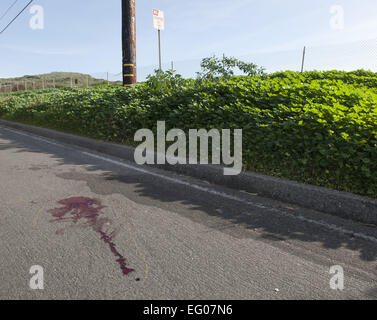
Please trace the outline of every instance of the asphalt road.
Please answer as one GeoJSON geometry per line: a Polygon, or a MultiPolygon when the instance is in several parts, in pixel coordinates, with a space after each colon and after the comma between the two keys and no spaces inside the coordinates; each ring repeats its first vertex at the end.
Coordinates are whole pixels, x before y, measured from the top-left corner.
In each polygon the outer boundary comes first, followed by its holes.
{"type": "Polygon", "coordinates": [[[153,169],[139,167],[116,159],[20,132],[0,126],[0,299],[377,299],[377,227],[363,225],[324,214],[264,198],[153,169]],[[44,290],[33,290],[29,287],[30,269],[35,264],[44,268],[44,290]],[[336,264],[344,268],[344,291],[330,288],[330,268],[336,264]],[[134,271],[125,276],[122,271],[126,265],[134,271]]]}

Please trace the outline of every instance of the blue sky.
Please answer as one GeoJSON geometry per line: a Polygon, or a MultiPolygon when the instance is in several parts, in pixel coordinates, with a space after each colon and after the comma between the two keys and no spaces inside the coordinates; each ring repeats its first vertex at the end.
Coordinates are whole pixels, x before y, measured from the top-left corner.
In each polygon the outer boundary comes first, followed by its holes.
{"type": "MultiPolygon", "coordinates": [[[[308,47],[306,69],[339,69],[350,70],[363,67],[377,72],[377,0],[312,0],[137,0],[137,42],[139,77],[140,81],[158,65],[157,38],[157,31],[153,29],[152,8],[164,10],[166,21],[166,30],[162,32],[163,59],[166,69],[173,60],[178,71],[187,76],[193,75],[198,70],[200,59],[214,54],[235,56],[265,66],[268,71],[299,69],[302,49],[304,45],[308,47]],[[332,16],[329,9],[335,5],[340,5],[344,10],[344,28],[340,30],[332,29],[330,23],[332,16]]],[[[33,3],[44,7],[45,25],[43,30],[32,30],[28,24],[32,16],[28,10],[0,37],[0,78],[45,73],[55,71],[73,71],[99,75],[108,72],[115,74],[121,72],[121,0],[37,0],[33,3]]],[[[19,0],[17,5],[0,23],[1,29],[29,0],[19,0]]],[[[15,0],[0,0],[0,16],[12,4],[15,0]]]]}

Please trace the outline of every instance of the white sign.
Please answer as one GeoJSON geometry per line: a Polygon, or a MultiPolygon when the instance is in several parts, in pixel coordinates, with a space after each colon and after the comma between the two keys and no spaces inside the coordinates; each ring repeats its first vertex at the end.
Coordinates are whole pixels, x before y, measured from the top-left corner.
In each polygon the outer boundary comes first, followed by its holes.
{"type": "Polygon", "coordinates": [[[164,12],[160,10],[154,9],[153,12],[154,24],[154,28],[160,30],[164,30],[164,12]]]}

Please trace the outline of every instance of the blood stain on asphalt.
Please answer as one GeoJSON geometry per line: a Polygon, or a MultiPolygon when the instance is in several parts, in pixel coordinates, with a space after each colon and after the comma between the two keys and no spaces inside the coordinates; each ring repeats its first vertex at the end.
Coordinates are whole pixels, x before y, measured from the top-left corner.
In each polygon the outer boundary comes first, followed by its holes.
{"type": "Polygon", "coordinates": [[[117,260],[124,275],[127,275],[135,270],[127,268],[127,261],[118,251],[114,242],[115,232],[109,234],[104,231],[104,226],[109,224],[110,220],[105,217],[100,217],[101,213],[101,210],[105,208],[99,200],[82,197],[73,197],[57,202],[64,207],[53,209],[48,211],[55,219],[50,222],[66,222],[70,221],[76,224],[81,220],[86,220],[86,226],[91,227],[93,231],[97,232],[101,236],[101,240],[108,245],[111,251],[117,258],[117,260]]]}

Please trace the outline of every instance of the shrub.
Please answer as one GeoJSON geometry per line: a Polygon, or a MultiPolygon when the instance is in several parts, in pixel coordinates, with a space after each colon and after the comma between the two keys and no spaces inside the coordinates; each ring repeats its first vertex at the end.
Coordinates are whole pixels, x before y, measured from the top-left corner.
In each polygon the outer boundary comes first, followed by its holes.
{"type": "Polygon", "coordinates": [[[49,90],[12,94],[0,97],[0,116],[4,118],[57,129],[114,142],[134,144],[133,137],[137,129],[148,128],[155,130],[157,121],[165,119],[168,129],[179,128],[187,133],[189,129],[214,128],[243,129],[244,169],[373,197],[377,197],[377,91],[376,87],[377,75],[368,71],[344,72],[332,71],[328,72],[281,72],[269,75],[226,77],[211,81],[186,80],[173,73],[159,73],[133,88],[125,88],[118,86],[84,89],[49,90]]]}

